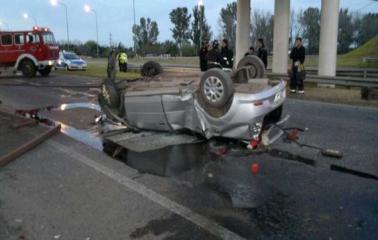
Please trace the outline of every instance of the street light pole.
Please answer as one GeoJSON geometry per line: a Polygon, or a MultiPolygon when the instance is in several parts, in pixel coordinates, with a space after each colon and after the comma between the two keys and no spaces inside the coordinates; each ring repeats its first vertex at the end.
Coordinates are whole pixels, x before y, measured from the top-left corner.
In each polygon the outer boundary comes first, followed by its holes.
{"type": "Polygon", "coordinates": [[[60,3],[63,7],[64,5],[65,10],[66,20],[66,24],[67,40],[68,45],[67,47],[69,51],[70,48],[70,43],[69,30],[68,15],[68,10],[67,5],[66,5],[62,3],[60,3]]]}
{"type": "Polygon", "coordinates": [[[96,23],[96,36],[97,46],[96,44],[97,50],[96,48],[97,53],[97,57],[99,57],[99,47],[98,32],[98,21],[97,12],[92,9],[93,14],[94,12],[96,23]]]}
{"type": "Polygon", "coordinates": [[[95,17],[96,25],[96,40],[97,44],[96,45],[97,57],[99,57],[99,49],[98,32],[98,16],[96,11],[92,9],[90,5],[86,4],[85,6],[84,4],[84,11],[88,13],[90,12],[94,13],[95,17]]]}
{"type": "Polygon", "coordinates": [[[33,19],[35,27],[36,26],[38,26],[36,18],[27,14],[28,13],[24,13],[23,15],[24,19],[28,19],[29,18],[33,19]]]}
{"type": "Polygon", "coordinates": [[[66,29],[67,39],[68,51],[70,47],[69,28],[68,13],[68,9],[67,5],[62,2],[58,0],[50,0],[51,5],[53,6],[57,6],[59,4],[65,8],[66,25],[66,29]]]}
{"type": "MultiPolygon", "coordinates": [[[[133,21],[134,19],[133,27],[133,29],[136,24],[136,20],[135,5],[135,0],[133,0],[133,21]]],[[[137,50],[136,47],[136,42],[133,36],[134,48],[134,52],[135,56],[137,55],[136,50],[137,50]]]]}
{"type": "Polygon", "coordinates": [[[203,14],[203,2],[204,1],[200,0],[198,2],[197,8],[198,6],[198,12],[199,18],[198,22],[200,30],[199,43],[199,48],[201,48],[202,40],[202,23],[204,15],[203,14]]]}

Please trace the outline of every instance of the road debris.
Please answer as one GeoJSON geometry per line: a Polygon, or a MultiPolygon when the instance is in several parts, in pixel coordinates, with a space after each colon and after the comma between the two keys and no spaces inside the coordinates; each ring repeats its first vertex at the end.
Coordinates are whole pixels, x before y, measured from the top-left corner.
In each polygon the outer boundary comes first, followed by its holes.
{"type": "Polygon", "coordinates": [[[4,155],[0,157],[0,167],[4,166],[22,155],[47,139],[52,136],[59,132],[60,132],[61,125],[58,125],[54,127],[33,138],[33,139],[27,142],[13,150],[4,155]]]}

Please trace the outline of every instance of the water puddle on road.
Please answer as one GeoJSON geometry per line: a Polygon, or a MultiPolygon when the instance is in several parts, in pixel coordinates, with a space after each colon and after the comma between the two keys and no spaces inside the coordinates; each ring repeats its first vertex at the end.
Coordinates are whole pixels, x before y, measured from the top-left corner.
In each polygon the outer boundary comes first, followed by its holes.
{"type": "Polygon", "coordinates": [[[240,159],[248,153],[244,153],[245,147],[234,141],[219,140],[209,140],[200,139],[194,143],[169,146],[160,149],[142,152],[135,152],[103,139],[101,133],[104,128],[109,128],[108,124],[94,124],[94,116],[100,114],[100,106],[93,103],[71,103],[69,104],[63,104],[58,107],[50,107],[27,113],[31,115],[35,114],[40,121],[46,124],[52,125],[61,124],[61,132],[96,149],[103,151],[142,173],[147,173],[155,175],[167,177],[179,184],[192,189],[205,186],[209,190],[219,193],[225,194],[227,199],[230,201],[233,207],[242,208],[252,208],[260,205],[272,197],[273,190],[269,184],[267,184],[263,176],[252,174],[249,168],[249,165],[241,164],[243,161],[233,159],[236,158],[240,159]]]}
{"type": "Polygon", "coordinates": [[[142,173],[147,173],[169,178],[173,183],[177,184],[179,189],[173,192],[177,201],[183,203],[190,208],[215,220],[222,225],[244,236],[252,236],[257,228],[266,233],[286,231],[288,222],[292,225],[294,221],[287,212],[289,204],[284,196],[272,186],[262,173],[253,174],[250,169],[250,165],[254,163],[257,158],[237,142],[221,140],[202,140],[195,143],[169,146],[160,149],[143,152],[132,151],[103,139],[100,133],[103,126],[92,124],[94,116],[89,116],[83,125],[80,117],[84,108],[91,111],[84,114],[99,114],[100,106],[90,103],[74,103],[72,104],[65,104],[58,107],[42,110],[37,113],[41,121],[50,124],[62,124],[61,132],[92,147],[103,151],[142,173]]]}

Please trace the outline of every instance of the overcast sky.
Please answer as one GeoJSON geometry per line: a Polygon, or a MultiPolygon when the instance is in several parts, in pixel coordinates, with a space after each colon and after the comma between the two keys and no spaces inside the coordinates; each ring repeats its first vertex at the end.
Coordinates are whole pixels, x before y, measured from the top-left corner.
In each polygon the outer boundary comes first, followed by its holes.
{"type": "MultiPolygon", "coordinates": [[[[122,42],[128,46],[132,46],[132,35],[131,30],[133,22],[132,0],[62,0],[68,7],[69,22],[70,28],[70,39],[84,41],[91,39],[95,39],[95,18],[93,14],[88,14],[83,11],[83,5],[87,3],[98,13],[99,29],[99,40],[100,44],[109,44],[109,33],[112,33],[113,42],[122,42]]],[[[49,0],[0,0],[0,21],[6,22],[9,26],[11,30],[18,30],[31,29],[34,24],[32,19],[26,20],[22,18],[22,14],[26,12],[35,18],[40,26],[46,26],[52,29],[57,40],[66,40],[65,12],[62,6],[53,7],[49,4],[49,0]]],[[[171,39],[171,30],[172,26],[169,19],[169,13],[173,8],[187,6],[190,10],[196,5],[198,0],[135,0],[137,22],[140,17],[149,17],[158,22],[160,32],[159,41],[171,39]]],[[[206,16],[216,37],[219,32],[219,15],[220,9],[233,0],[203,0],[205,6],[206,16]]],[[[340,0],[341,7],[359,11],[364,13],[369,12],[378,13],[378,2],[373,2],[373,0],[340,0]]],[[[291,0],[291,8],[295,10],[301,9],[305,9],[309,6],[320,7],[321,0],[291,0]]],[[[274,0],[251,0],[252,10],[256,9],[273,12],[274,6],[274,0]]]]}

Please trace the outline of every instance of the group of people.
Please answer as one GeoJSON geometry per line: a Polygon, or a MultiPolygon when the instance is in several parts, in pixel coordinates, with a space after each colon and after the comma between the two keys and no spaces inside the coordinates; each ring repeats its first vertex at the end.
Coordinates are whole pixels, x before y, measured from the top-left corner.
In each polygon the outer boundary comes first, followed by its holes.
{"type": "Polygon", "coordinates": [[[229,44],[227,39],[223,39],[221,43],[221,48],[218,40],[213,40],[211,48],[208,42],[202,42],[202,46],[199,52],[200,67],[201,71],[207,71],[208,69],[216,67],[217,68],[232,68],[234,59],[233,58],[233,53],[232,49],[229,48],[229,44]]]}
{"type": "MultiPolygon", "coordinates": [[[[206,71],[211,68],[227,68],[232,69],[233,65],[233,51],[229,48],[229,44],[227,39],[223,39],[221,43],[221,48],[218,40],[213,40],[211,48],[208,42],[203,42],[199,53],[200,67],[201,71],[206,71]]],[[[303,81],[305,77],[304,60],[305,62],[305,49],[302,44],[302,39],[298,37],[295,42],[295,45],[292,49],[290,53],[290,58],[293,62],[289,68],[290,82],[290,92],[304,94],[304,86],[303,81]]],[[[264,65],[266,70],[268,65],[268,52],[265,46],[263,38],[259,38],[256,44],[256,48],[251,46],[244,56],[255,55],[260,58],[264,65]]]]}
{"type": "Polygon", "coordinates": [[[268,52],[266,49],[264,41],[262,38],[257,39],[256,48],[252,46],[248,49],[250,50],[243,56],[254,55],[255,55],[260,58],[263,63],[264,63],[265,69],[267,69],[268,63],[268,52]],[[255,50],[256,49],[258,50],[255,50]]]}
{"type": "MultiPolygon", "coordinates": [[[[213,40],[211,47],[208,42],[203,42],[201,48],[199,52],[200,63],[200,67],[201,71],[205,71],[213,67],[229,68],[231,69],[233,65],[233,51],[229,47],[229,43],[227,39],[223,39],[220,46],[218,40],[213,40]]],[[[255,47],[251,46],[249,50],[244,56],[253,55],[257,55],[261,60],[264,64],[265,68],[267,68],[268,60],[267,62],[268,54],[264,42],[261,37],[257,42],[256,47],[257,51],[255,51],[255,47]]]]}

